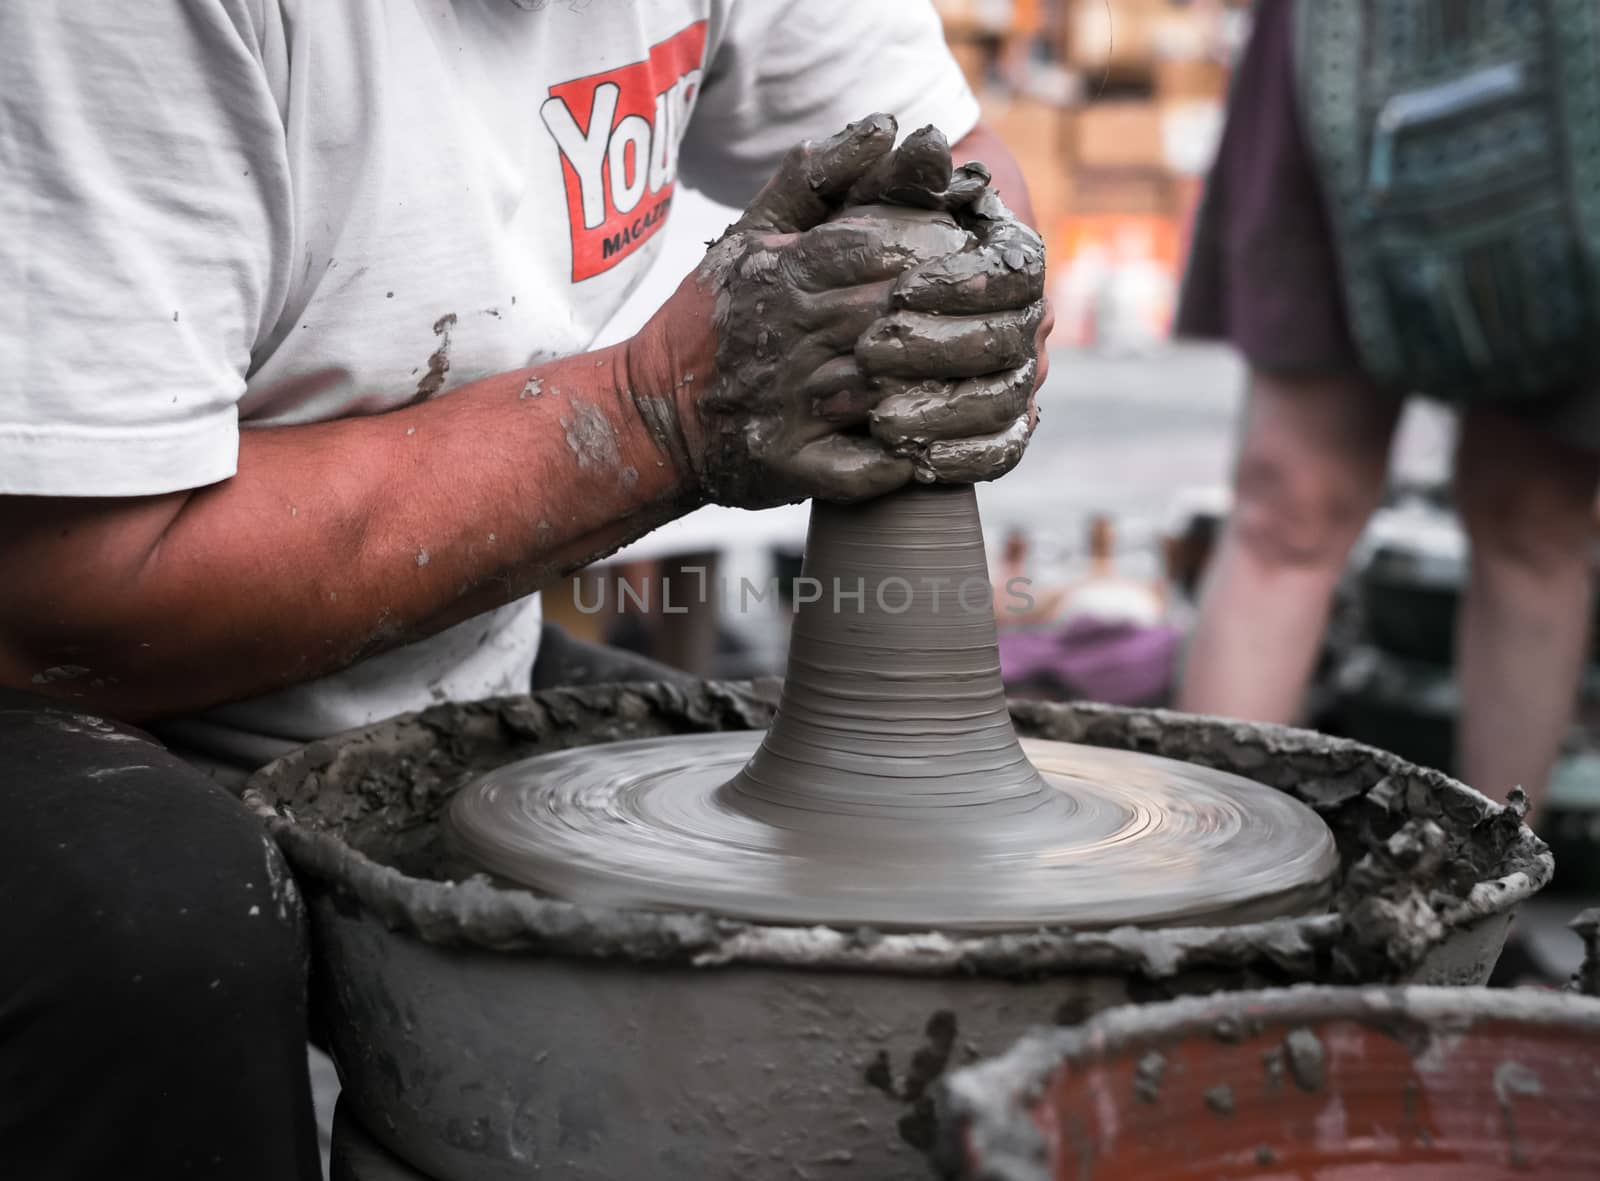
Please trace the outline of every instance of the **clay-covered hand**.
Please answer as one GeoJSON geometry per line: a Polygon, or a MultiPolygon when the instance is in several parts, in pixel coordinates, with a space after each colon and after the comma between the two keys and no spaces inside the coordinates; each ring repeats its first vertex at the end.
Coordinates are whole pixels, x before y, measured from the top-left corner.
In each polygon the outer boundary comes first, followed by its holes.
{"type": "Polygon", "coordinates": [[[813,497],[843,501],[882,495],[915,479],[990,479],[1016,463],[1029,430],[1031,336],[1042,278],[1038,241],[1005,214],[980,167],[952,172],[948,148],[939,132],[924,128],[895,150],[895,121],[880,114],[861,121],[831,139],[796,147],[747,211],[710,249],[704,261],[638,337],[654,379],[632,379],[635,402],[652,435],[683,465],[702,499],[755,508],[813,497]],[[640,393],[671,387],[670,400],[640,393]]]}
{"type": "Polygon", "coordinates": [[[840,215],[847,192],[870,174],[899,185],[894,120],[881,114],[861,121],[829,140],[798,145],[741,218],[711,246],[704,260],[644,332],[660,342],[655,351],[671,358],[666,372],[677,375],[670,406],[652,407],[635,398],[657,437],[681,437],[682,456],[701,497],[722,504],[756,508],[814,497],[842,501],[875,497],[911,482],[915,464],[871,435],[867,419],[877,394],[842,386],[832,377],[842,369],[855,371],[854,348],[865,329],[891,312],[894,281],[917,263],[965,247],[968,236],[947,213],[921,209],[890,219],[840,215]]]}
{"type": "Polygon", "coordinates": [[[870,417],[872,434],[894,452],[913,458],[918,481],[970,482],[997,478],[1018,463],[1037,419],[1032,400],[1040,373],[1040,352],[1048,314],[1044,293],[1044,246],[1038,234],[1015,218],[992,188],[987,170],[975,162],[954,170],[943,190],[907,186],[886,172],[872,171],[849,195],[854,200],[889,200],[947,211],[970,236],[962,249],[923,263],[899,277],[890,296],[895,310],[874,324],[860,337],[854,353],[863,379],[881,391],[870,417]]]}

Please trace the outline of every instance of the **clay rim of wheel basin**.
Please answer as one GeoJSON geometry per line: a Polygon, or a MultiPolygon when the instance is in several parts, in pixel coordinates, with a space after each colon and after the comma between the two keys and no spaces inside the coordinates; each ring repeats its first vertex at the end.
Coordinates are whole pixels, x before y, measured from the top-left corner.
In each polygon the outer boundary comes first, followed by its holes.
{"type": "MultiPolygon", "coordinates": [[[[939,1140],[931,1152],[943,1176],[1029,1178],[1053,1177],[1051,1157],[1082,1151],[1055,1144],[1042,1129],[1061,1122],[1060,1103],[1106,1102],[1121,1112],[1122,1154],[1100,1160],[1115,1169],[1136,1167],[1128,1142],[1140,1142],[1139,1117],[1172,1120],[1174,1124],[1200,1126],[1206,1119],[1195,1093],[1214,1075],[1224,1079],[1230,1053],[1239,1065],[1272,1065],[1259,1055],[1261,1041],[1276,1041],[1276,1070],[1294,1076],[1280,1094],[1370,1106],[1393,1089],[1394,1128],[1405,1122],[1403,1088],[1377,1057],[1350,1058],[1348,1045],[1328,1052],[1328,1037],[1349,1026],[1351,1038],[1394,1043],[1395,1055],[1420,1062],[1438,1037],[1457,1045],[1479,1028],[1552,1036],[1571,1053],[1600,1038],[1600,998],[1538,990],[1433,987],[1301,987],[1222,993],[1143,1005],[1117,1005],[1072,1028],[1030,1032],[999,1056],[956,1070],[938,1083],[939,1140]],[[1134,1064],[1132,1089],[1124,1093],[1111,1082],[1134,1064]],[[1185,1057],[1182,1079],[1172,1080],[1173,1055],[1185,1057]],[[1297,1048],[1310,1060],[1297,1063],[1297,1048]]],[[[1258,1143],[1269,1150],[1249,1176],[1298,1176],[1319,1150],[1313,1141],[1282,1140],[1290,1119],[1278,1094],[1269,1099],[1225,1085],[1205,1091],[1205,1107],[1226,1121],[1220,1140],[1234,1155],[1258,1143]],[[1301,1156],[1292,1163],[1281,1155],[1290,1149],[1301,1156]]],[[[1513,1094],[1542,1104],[1546,1088],[1534,1071],[1550,1064],[1501,1052],[1480,1054],[1522,1074],[1505,1087],[1499,1069],[1492,1079],[1445,1075],[1443,1099],[1470,1104],[1475,1086],[1481,1107],[1497,1106],[1504,1121],[1513,1094]]],[[[1399,1134],[1366,1164],[1406,1174],[1407,1152],[1399,1134]]],[[[1222,1166],[1179,1129],[1174,1144],[1191,1164],[1222,1166]]],[[[1091,1114],[1071,1134],[1092,1141],[1108,1131],[1091,1114]]],[[[1570,1070],[1592,1094],[1600,1085],[1600,1077],[1576,1062],[1570,1070]]],[[[1463,1176],[1503,1176],[1507,1169],[1485,1166],[1478,1173],[1461,1161],[1463,1176]]],[[[1469,1105],[1458,1125],[1482,1116],[1469,1105]]],[[[1505,1130],[1515,1148],[1516,1128],[1510,1123],[1505,1130]]]]}
{"type": "Polygon", "coordinates": [[[1286,978],[1363,982],[1399,979],[1452,932],[1508,911],[1550,881],[1554,860],[1517,814],[1451,778],[1359,744],[1310,732],[1153,711],[1075,704],[1011,702],[1019,734],[1156,754],[1234,772],[1287,792],[1316,809],[1333,831],[1342,861],[1330,912],[1229,927],[1025,931],[967,936],[761,925],[704,914],[583,907],[475,878],[449,882],[436,820],[453,791],[491,767],[540,752],[670,734],[765,727],[777,701],[777,682],[737,683],[595,685],[427,709],[298,748],[258,771],[246,785],[243,800],[263,818],[304,884],[374,915],[389,928],[441,946],[708,966],[734,963],[922,974],[1015,975],[1063,970],[1133,972],[1161,978],[1189,967],[1222,968],[1264,964],[1286,978]],[[1446,842],[1433,850],[1434,869],[1417,875],[1417,829],[1422,820],[1436,821],[1446,842]]]}

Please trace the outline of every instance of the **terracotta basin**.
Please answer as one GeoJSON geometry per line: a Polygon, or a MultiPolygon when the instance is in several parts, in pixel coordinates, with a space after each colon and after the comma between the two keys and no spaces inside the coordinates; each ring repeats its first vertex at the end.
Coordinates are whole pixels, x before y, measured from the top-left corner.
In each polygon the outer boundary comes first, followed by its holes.
{"type": "Polygon", "coordinates": [[[1545,1181],[1592,1181],[1600,1176],[1600,999],[1526,990],[1304,988],[1223,995],[1108,1011],[1078,1027],[1030,1035],[1003,1057],[954,1073],[943,1083],[936,1161],[946,1176],[988,1181],[1494,1181],[1537,1176],[1545,1181]]]}

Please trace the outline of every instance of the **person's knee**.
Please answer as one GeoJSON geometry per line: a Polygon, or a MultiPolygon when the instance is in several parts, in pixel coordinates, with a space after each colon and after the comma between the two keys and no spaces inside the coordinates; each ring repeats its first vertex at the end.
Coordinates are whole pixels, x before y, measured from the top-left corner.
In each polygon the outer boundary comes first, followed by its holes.
{"type": "Polygon", "coordinates": [[[1268,566],[1338,573],[1377,502],[1381,489],[1369,486],[1360,473],[1341,471],[1335,464],[1298,462],[1293,457],[1269,447],[1247,447],[1240,456],[1235,485],[1235,502],[1228,526],[1235,539],[1254,559],[1268,566]]]}
{"type": "Polygon", "coordinates": [[[1230,541],[1263,567],[1309,570],[1336,576],[1381,495],[1390,442],[1399,404],[1364,380],[1353,377],[1296,378],[1256,371],[1252,376],[1235,479],[1235,502],[1229,525],[1230,541]]]}
{"type": "Polygon", "coordinates": [[[1481,568],[1519,572],[1541,579],[1588,569],[1592,560],[1590,550],[1595,533],[1595,470],[1589,462],[1565,462],[1556,457],[1549,465],[1530,464],[1514,469],[1498,465],[1478,464],[1467,470],[1458,469],[1455,486],[1455,502],[1471,543],[1475,565],[1481,568]]]}
{"type": "Polygon", "coordinates": [[[195,1161],[230,1161],[218,1174],[313,1178],[316,1145],[305,1074],[306,944],[302,906],[286,867],[262,826],[233,797],[155,744],[121,728],[45,703],[23,702],[23,708],[0,709],[0,798],[7,820],[0,828],[0,939],[0,1160],[45,1161],[49,1176],[188,1175],[195,1161]],[[78,1135],[60,1138],[62,1119],[70,1119],[78,1135]]]}
{"type": "MultiPolygon", "coordinates": [[[[40,1019],[102,1029],[110,1038],[139,1040],[138,1029],[170,1040],[199,1035],[235,1014],[255,1013],[262,1020],[287,1019],[304,1010],[307,955],[303,911],[294,882],[269,836],[231,799],[221,804],[238,812],[235,817],[215,816],[182,849],[169,847],[164,858],[150,850],[111,862],[65,849],[53,879],[57,891],[38,951],[42,971],[35,1009],[40,1019]]],[[[130,834],[130,846],[140,846],[139,834],[130,834]]]]}

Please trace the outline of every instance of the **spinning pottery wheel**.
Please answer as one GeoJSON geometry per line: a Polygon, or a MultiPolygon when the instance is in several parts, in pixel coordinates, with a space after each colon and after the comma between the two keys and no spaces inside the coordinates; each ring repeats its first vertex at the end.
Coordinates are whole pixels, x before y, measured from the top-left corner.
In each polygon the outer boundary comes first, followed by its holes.
{"type": "Polygon", "coordinates": [[[887,929],[996,930],[1042,926],[1207,925],[1303,913],[1325,901],[1338,862],[1331,834],[1312,810],[1289,796],[1239,776],[1155,756],[1042,740],[1018,741],[1003,697],[989,580],[974,490],[969,486],[927,486],[857,506],[814,505],[785,682],[776,720],[764,736],[736,732],[641,740],[544,754],[494,770],[458,793],[445,819],[450,840],[466,858],[500,878],[583,904],[697,911],[778,924],[862,925],[887,929]]]}

